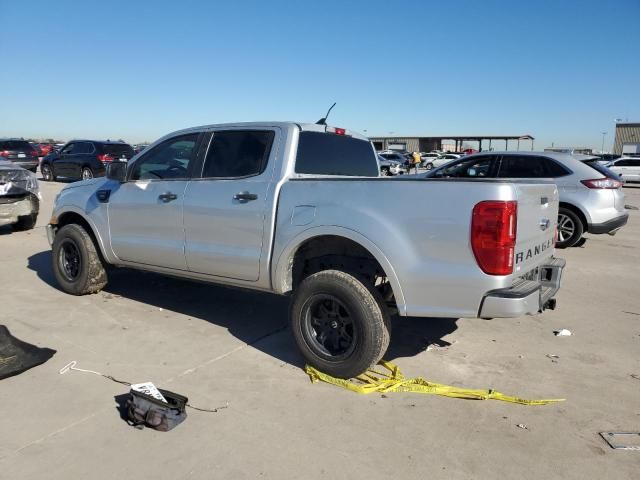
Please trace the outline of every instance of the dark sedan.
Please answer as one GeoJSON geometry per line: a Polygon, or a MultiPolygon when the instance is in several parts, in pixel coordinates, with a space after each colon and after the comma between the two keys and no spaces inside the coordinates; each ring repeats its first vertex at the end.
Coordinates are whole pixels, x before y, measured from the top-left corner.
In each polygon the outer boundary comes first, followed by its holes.
{"type": "Polygon", "coordinates": [[[38,153],[30,143],[24,140],[16,139],[0,139],[0,160],[7,160],[20,167],[35,172],[38,166],[38,153]]]}
{"type": "Polygon", "coordinates": [[[133,149],[130,145],[123,142],[84,140],[75,140],[68,143],[58,152],[53,153],[47,156],[42,160],[41,167],[42,176],[45,181],[54,181],[59,177],[63,177],[84,180],[104,175],[108,164],[114,161],[128,160],[133,157],[134,153],[133,149]]]}

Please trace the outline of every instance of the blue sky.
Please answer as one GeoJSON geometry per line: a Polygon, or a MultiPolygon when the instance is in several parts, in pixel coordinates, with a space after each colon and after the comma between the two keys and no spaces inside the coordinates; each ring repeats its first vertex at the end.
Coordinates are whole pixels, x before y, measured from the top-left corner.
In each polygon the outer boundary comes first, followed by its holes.
{"type": "Polygon", "coordinates": [[[337,104],[329,123],[376,135],[418,135],[533,134],[538,147],[565,145],[600,147],[603,130],[609,145],[613,142],[614,118],[640,119],[639,0],[593,1],[344,1],[110,1],[48,1],[0,0],[0,106],[0,136],[123,138],[131,142],[152,140],[175,129],[201,124],[261,120],[316,121],[334,100],[337,104]]]}

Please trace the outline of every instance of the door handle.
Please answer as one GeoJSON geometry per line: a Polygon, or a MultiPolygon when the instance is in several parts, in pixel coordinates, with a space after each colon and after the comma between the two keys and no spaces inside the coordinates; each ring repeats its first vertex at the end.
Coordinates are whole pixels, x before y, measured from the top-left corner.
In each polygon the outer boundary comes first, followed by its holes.
{"type": "Polygon", "coordinates": [[[247,203],[248,201],[252,201],[257,199],[258,198],[258,194],[253,194],[246,191],[236,193],[233,197],[234,200],[237,200],[242,203],[247,203]]]}
{"type": "Polygon", "coordinates": [[[162,202],[167,203],[171,201],[175,200],[178,198],[176,194],[169,192],[165,192],[167,193],[160,194],[158,197],[162,202]]]}

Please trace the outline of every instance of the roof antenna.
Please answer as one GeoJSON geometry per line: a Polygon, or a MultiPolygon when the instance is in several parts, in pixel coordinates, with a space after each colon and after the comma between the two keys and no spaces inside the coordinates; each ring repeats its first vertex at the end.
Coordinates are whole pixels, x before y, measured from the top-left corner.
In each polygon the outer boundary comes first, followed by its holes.
{"type": "Polygon", "coordinates": [[[328,110],[325,116],[316,122],[316,124],[321,125],[327,125],[326,121],[331,111],[334,107],[336,104],[336,102],[333,103],[333,104],[328,110]]]}

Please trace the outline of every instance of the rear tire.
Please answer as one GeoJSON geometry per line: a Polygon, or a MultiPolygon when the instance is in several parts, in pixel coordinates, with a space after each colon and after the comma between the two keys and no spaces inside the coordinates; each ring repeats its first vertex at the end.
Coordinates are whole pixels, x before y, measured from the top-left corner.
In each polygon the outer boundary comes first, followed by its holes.
{"type": "Polygon", "coordinates": [[[558,215],[558,240],[556,246],[558,248],[566,248],[574,246],[580,241],[584,232],[584,226],[582,221],[576,213],[571,210],[564,207],[560,207],[558,215]]]}
{"type": "Polygon", "coordinates": [[[104,265],[91,236],[82,226],[75,224],[70,224],[63,227],[56,233],[53,245],[53,269],[55,277],[62,290],[73,295],[83,295],[99,292],[107,283],[107,275],[104,265]]]}
{"type": "Polygon", "coordinates": [[[356,377],[375,365],[382,357],[388,348],[390,337],[390,321],[389,314],[382,298],[378,291],[349,273],[336,270],[326,270],[311,275],[304,279],[295,291],[291,303],[290,320],[295,341],[307,363],[321,371],[335,377],[344,378],[356,377]]]}
{"type": "Polygon", "coordinates": [[[382,169],[381,170],[381,175],[384,176],[391,176],[390,170],[388,168],[384,168],[382,169]]]}
{"type": "Polygon", "coordinates": [[[31,213],[33,214],[18,217],[18,221],[13,226],[14,231],[24,231],[33,229],[35,227],[37,219],[37,213],[31,213]]]}

